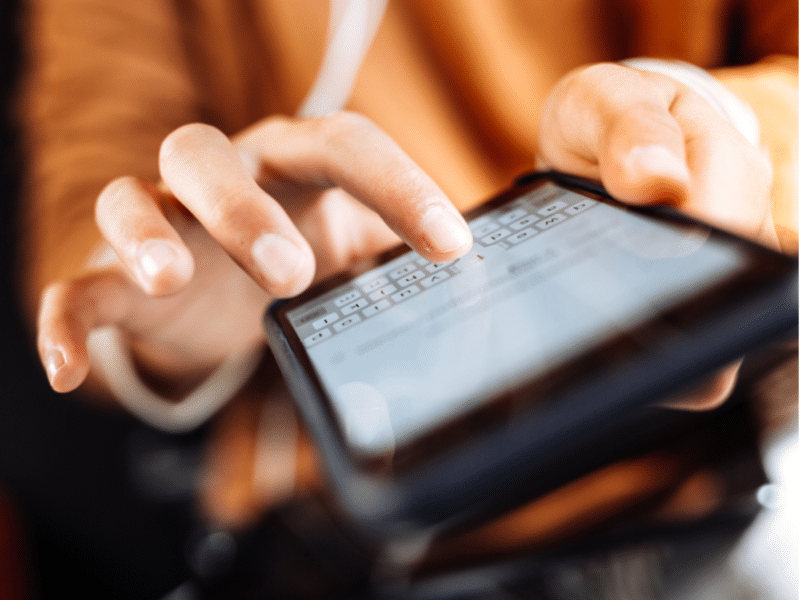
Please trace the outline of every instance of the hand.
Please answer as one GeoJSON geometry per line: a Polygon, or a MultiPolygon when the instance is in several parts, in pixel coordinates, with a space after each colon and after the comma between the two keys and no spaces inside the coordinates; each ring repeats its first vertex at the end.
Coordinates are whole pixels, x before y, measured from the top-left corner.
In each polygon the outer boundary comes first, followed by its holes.
{"type": "MultiPolygon", "coordinates": [[[[770,209],[771,171],[761,153],[705,100],[690,89],[665,76],[614,64],[598,64],[570,72],[550,93],[544,105],[541,122],[538,153],[539,166],[568,172],[602,181],[608,192],[620,200],[634,204],[667,203],[701,220],[772,247],[778,246],[770,209]]],[[[686,409],[708,409],[720,405],[733,390],[739,363],[726,368],[694,391],[683,396],[671,405],[686,409]]]]}
{"type": "Polygon", "coordinates": [[[167,382],[191,382],[203,376],[227,356],[264,341],[259,318],[270,298],[297,295],[313,281],[399,242],[397,235],[431,261],[453,260],[469,250],[472,236],[462,217],[431,179],[382,131],[362,117],[345,112],[325,118],[304,120],[270,117],[230,140],[211,126],[194,124],[179,128],[163,141],[158,162],[163,182],[157,184],[130,177],[115,180],[102,191],[96,203],[96,221],[105,240],[114,251],[120,263],[51,284],[43,294],[39,317],[38,348],[54,390],[66,392],[83,383],[90,368],[85,339],[93,327],[115,325],[128,336],[137,358],[144,368],[167,382]]]}
{"type": "Polygon", "coordinates": [[[669,203],[701,220],[772,247],[778,246],[770,208],[771,168],[762,153],[700,95],[669,77],[616,64],[597,64],[576,70],[565,76],[548,96],[542,114],[538,153],[539,164],[601,181],[614,197],[633,204],[669,203]]]}

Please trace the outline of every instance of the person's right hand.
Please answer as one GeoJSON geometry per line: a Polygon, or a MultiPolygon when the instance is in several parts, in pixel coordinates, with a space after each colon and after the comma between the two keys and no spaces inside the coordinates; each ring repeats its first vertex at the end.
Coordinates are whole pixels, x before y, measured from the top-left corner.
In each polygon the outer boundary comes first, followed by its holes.
{"type": "MultiPolygon", "coordinates": [[[[537,160],[539,168],[552,168],[602,182],[611,195],[620,201],[635,205],[669,204],[693,217],[774,248],[779,244],[771,212],[770,193],[772,181],[771,170],[759,148],[750,141],[709,102],[692,89],[667,76],[618,64],[600,63],[579,68],[565,75],[547,96],[541,116],[537,160]]],[[[720,406],[734,389],[740,361],[721,370],[695,389],[669,402],[670,407],[689,410],[707,410],[720,406]]]]}
{"type": "Polygon", "coordinates": [[[116,325],[128,338],[140,366],[164,382],[192,384],[227,357],[264,341],[259,319],[270,298],[297,295],[312,282],[399,242],[396,234],[426,258],[437,262],[455,259],[470,249],[472,236],[463,218],[432,180],[381,130],[364,118],[348,112],[317,119],[268,118],[230,140],[217,129],[196,123],[178,128],[163,141],[159,158],[160,184],[126,176],[113,181],[99,194],[95,218],[105,240],[119,259],[110,267],[94,268],[48,286],[41,297],[38,326],[38,349],[53,389],[62,392],[73,390],[85,380],[91,366],[85,341],[94,327],[116,325]]]}

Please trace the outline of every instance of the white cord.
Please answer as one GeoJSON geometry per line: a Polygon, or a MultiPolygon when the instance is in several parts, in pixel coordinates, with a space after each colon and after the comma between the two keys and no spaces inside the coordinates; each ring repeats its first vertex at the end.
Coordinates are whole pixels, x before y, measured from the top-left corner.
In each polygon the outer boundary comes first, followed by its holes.
{"type": "Polygon", "coordinates": [[[384,14],[388,0],[331,0],[327,46],[320,70],[310,91],[297,113],[301,117],[321,117],[340,111],[344,106],[350,96],[365,55],[373,40],[384,14]]]}
{"type": "Polygon", "coordinates": [[[129,349],[117,327],[97,328],[91,332],[87,343],[92,362],[101,372],[112,393],[123,406],[143,421],[161,430],[172,433],[184,433],[194,429],[203,423],[227,403],[253,374],[263,354],[263,348],[259,346],[227,358],[205,381],[179,401],[173,402],[158,395],[142,382],[136,371],[129,349]]]}

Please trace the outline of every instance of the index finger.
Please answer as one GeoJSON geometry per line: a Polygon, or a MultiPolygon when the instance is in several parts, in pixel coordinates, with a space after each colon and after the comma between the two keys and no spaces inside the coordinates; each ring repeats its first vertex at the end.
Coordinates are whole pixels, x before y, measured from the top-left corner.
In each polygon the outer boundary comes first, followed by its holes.
{"type": "Polygon", "coordinates": [[[161,145],[159,164],[162,177],[171,192],[188,209],[219,244],[270,294],[277,297],[291,296],[304,290],[313,278],[315,262],[311,248],[280,205],[256,184],[228,139],[218,129],[202,124],[183,125],[167,137],[161,145]]]}
{"type": "Polygon", "coordinates": [[[340,187],[378,213],[391,228],[413,248],[429,260],[440,262],[456,259],[471,248],[472,236],[466,222],[452,203],[434,182],[388,135],[366,118],[353,113],[342,112],[325,118],[296,120],[279,117],[272,117],[244,132],[234,143],[246,159],[250,159],[253,177],[287,179],[293,182],[322,188],[340,187]]]}

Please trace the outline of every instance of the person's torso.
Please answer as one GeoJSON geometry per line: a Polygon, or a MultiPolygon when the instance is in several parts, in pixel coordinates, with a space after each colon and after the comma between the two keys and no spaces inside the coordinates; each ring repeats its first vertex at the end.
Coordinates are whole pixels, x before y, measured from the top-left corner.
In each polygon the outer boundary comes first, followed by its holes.
{"type": "MultiPolygon", "coordinates": [[[[720,62],[719,22],[722,18],[723,0],[656,2],[641,0],[550,0],[546,1],[480,0],[465,2],[461,0],[392,0],[361,68],[348,107],[369,117],[390,134],[422,166],[463,209],[508,183],[519,172],[533,167],[537,125],[544,96],[567,71],[583,64],[644,54],[673,57],[708,65],[720,62]]],[[[311,87],[325,51],[329,9],[327,0],[299,2],[292,0],[197,0],[186,7],[186,37],[204,105],[204,118],[230,134],[271,113],[294,114],[311,87]]]]}

